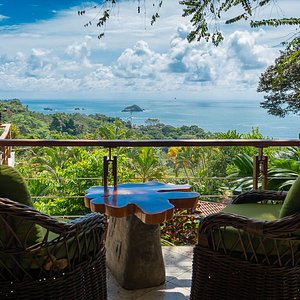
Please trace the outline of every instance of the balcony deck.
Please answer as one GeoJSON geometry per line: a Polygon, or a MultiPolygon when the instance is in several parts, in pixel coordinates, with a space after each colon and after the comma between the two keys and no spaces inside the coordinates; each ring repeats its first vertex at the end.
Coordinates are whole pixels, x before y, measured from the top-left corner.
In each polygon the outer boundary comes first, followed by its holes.
{"type": "Polygon", "coordinates": [[[193,246],[162,246],[166,270],[166,283],[158,287],[136,290],[134,291],[122,289],[108,270],[108,279],[107,283],[108,289],[108,300],[136,300],[134,299],[142,300],[178,300],[189,299],[192,273],[192,266],[193,246]]]}

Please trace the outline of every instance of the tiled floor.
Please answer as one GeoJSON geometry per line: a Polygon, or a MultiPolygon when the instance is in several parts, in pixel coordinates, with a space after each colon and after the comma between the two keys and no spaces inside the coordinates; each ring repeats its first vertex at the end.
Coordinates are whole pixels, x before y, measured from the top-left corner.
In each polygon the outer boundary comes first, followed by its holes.
{"type": "Polygon", "coordinates": [[[192,270],[192,257],[193,247],[186,246],[174,247],[163,247],[163,253],[166,269],[166,283],[158,287],[137,290],[131,291],[121,288],[108,270],[108,299],[111,300],[136,300],[134,299],[143,300],[185,300],[189,299],[192,270]]]}

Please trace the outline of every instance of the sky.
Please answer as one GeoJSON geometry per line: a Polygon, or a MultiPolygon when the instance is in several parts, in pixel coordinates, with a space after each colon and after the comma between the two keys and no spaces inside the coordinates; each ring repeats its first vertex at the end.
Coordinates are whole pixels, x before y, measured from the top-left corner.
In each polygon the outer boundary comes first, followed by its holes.
{"type": "MultiPolygon", "coordinates": [[[[160,17],[154,25],[150,25],[150,17],[157,7],[152,5],[155,1],[146,1],[146,7],[142,6],[140,15],[137,11],[137,1],[125,1],[116,6],[105,29],[105,37],[99,40],[97,36],[101,31],[95,24],[100,9],[91,9],[95,3],[75,0],[54,0],[50,1],[32,0],[0,0],[0,99],[18,98],[23,99],[113,99],[127,98],[168,99],[175,97],[191,100],[240,100],[244,99],[257,101],[263,99],[263,94],[256,92],[259,77],[269,65],[273,63],[281,48],[280,43],[290,37],[291,28],[266,28],[252,29],[245,23],[224,26],[220,25],[226,39],[218,48],[204,41],[188,43],[186,36],[190,29],[189,19],[181,17],[183,7],[173,0],[164,0],[163,5],[159,12],[160,17]],[[85,15],[79,16],[77,11],[86,9],[85,15]],[[92,26],[83,26],[91,20],[92,26]]],[[[299,0],[278,0],[276,6],[272,6],[269,11],[262,14],[258,13],[255,17],[260,18],[265,16],[286,17],[295,16],[300,10],[299,0]]]]}

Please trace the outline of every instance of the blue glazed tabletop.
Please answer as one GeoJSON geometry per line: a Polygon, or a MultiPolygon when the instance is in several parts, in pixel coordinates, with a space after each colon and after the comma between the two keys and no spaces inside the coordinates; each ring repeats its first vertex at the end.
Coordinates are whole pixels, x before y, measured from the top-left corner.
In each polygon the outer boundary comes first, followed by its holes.
{"type": "Polygon", "coordinates": [[[86,190],[85,199],[85,205],[91,209],[91,211],[104,213],[109,216],[118,217],[125,217],[131,215],[135,215],[145,223],[148,224],[158,224],[172,218],[175,208],[195,208],[200,193],[191,192],[191,185],[177,185],[169,183],[168,184],[152,181],[154,182],[140,183],[133,183],[119,184],[115,190],[114,187],[109,187],[105,190],[103,186],[94,186],[86,190]]]}

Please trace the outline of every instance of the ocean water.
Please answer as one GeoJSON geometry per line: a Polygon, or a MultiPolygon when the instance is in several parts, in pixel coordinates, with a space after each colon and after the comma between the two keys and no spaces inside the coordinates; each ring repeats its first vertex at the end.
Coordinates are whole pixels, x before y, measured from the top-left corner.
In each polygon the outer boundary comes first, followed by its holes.
{"type": "Polygon", "coordinates": [[[133,123],[137,125],[143,125],[148,118],[157,118],[162,123],[178,127],[184,125],[196,125],[202,128],[206,131],[217,132],[225,132],[228,130],[236,130],[241,133],[250,132],[252,128],[258,127],[263,136],[278,139],[298,139],[300,131],[300,115],[293,115],[282,118],[275,117],[267,114],[265,110],[259,107],[259,102],[251,101],[192,101],[173,99],[161,101],[159,100],[143,100],[139,101],[121,100],[27,100],[21,100],[30,110],[40,112],[47,114],[59,112],[72,113],[94,114],[98,113],[113,117],[119,117],[124,120],[130,119],[130,114],[121,111],[127,106],[135,104],[139,106],[145,110],[142,112],[133,113],[132,118],[133,123]],[[48,108],[53,110],[44,110],[48,108]]]}

